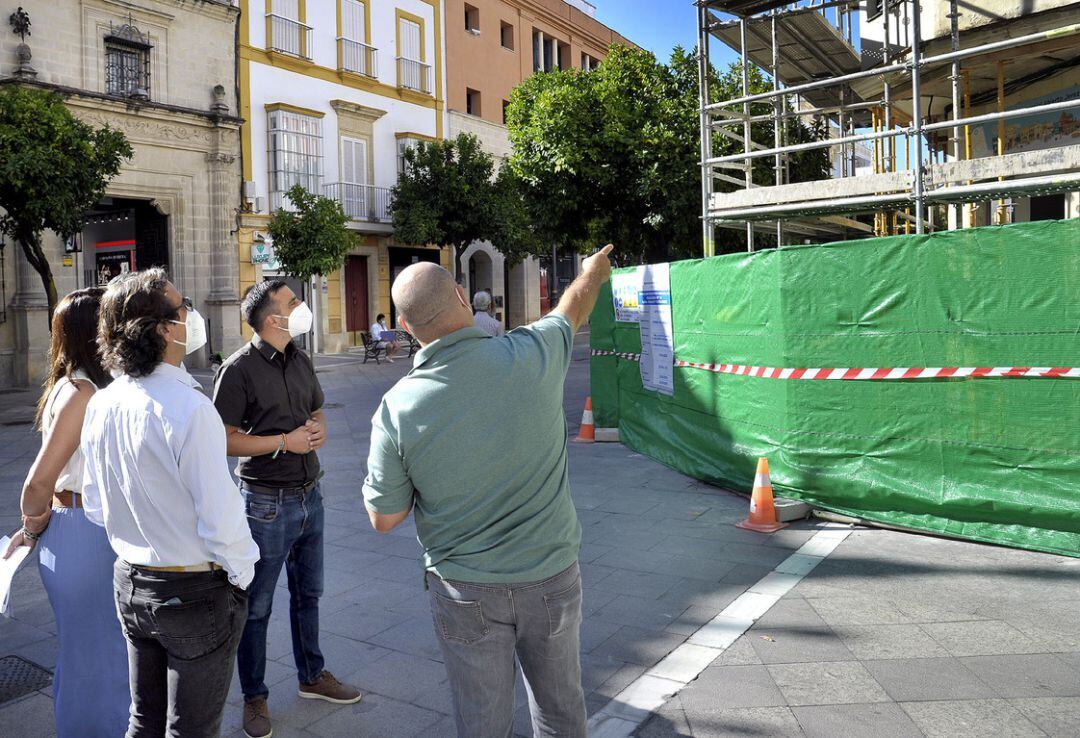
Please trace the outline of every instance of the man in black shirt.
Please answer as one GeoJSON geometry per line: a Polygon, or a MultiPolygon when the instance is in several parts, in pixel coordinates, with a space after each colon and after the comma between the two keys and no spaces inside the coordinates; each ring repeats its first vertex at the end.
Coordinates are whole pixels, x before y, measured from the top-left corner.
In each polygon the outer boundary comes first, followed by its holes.
{"type": "Polygon", "coordinates": [[[325,441],[323,394],[310,359],[291,340],[311,330],[312,312],[282,280],[257,283],[245,295],[241,308],[244,319],[256,333],[252,340],[221,365],[214,383],[214,403],[226,427],[229,455],[240,457],[236,470],[252,535],[261,552],[249,593],[249,612],[236,659],[245,700],[244,731],[251,738],[264,738],[271,734],[265,681],[266,637],[275,586],[284,563],[287,572],[294,657],[298,672],[299,695],[346,705],[361,699],[358,689],[341,683],[325,670],[318,642],[318,604],[323,588],[323,508],[319,485],[320,469],[316,451],[325,441]]]}

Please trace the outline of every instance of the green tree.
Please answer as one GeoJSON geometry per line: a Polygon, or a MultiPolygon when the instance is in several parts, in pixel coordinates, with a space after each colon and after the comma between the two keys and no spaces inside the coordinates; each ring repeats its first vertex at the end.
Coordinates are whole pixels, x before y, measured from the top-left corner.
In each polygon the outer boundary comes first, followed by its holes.
{"type": "Polygon", "coordinates": [[[297,183],[287,191],[286,196],[292,205],[292,209],[278,208],[269,222],[268,231],[273,241],[274,251],[283,271],[290,276],[306,280],[315,275],[326,275],[340,268],[354,243],[355,234],[346,227],[348,219],[337,200],[313,194],[297,183]]]}
{"type": "MultiPolygon", "coordinates": [[[[623,253],[640,262],[670,260],[701,255],[701,178],[697,57],[694,53],[676,47],[667,66],[648,52],[614,45],[600,67],[588,73],[572,70],[534,75],[513,90],[507,117],[513,151],[509,165],[524,184],[526,210],[541,239],[583,250],[610,241],[623,253]]],[[[828,167],[828,154],[821,150],[793,157],[792,181],[823,176],[828,167]]],[[[722,74],[709,70],[716,100],[741,95],[741,72],[735,65],[722,74]]],[[[772,182],[772,161],[759,160],[752,170],[755,183],[772,182]]],[[[789,123],[789,141],[809,140],[820,134],[793,121],[789,123]]],[[[742,144],[714,135],[714,156],[741,151],[742,144]]],[[[743,248],[741,235],[722,230],[717,235],[717,248],[743,248]]],[[[772,146],[772,122],[753,125],[751,139],[772,146]]],[[[749,76],[751,93],[770,88],[756,67],[749,76]]],[[[770,104],[754,105],[753,113],[770,112],[770,104]]],[[[717,190],[736,186],[717,182],[717,190]]]]}
{"type": "Polygon", "coordinates": [[[86,214],[104,195],[107,184],[119,171],[123,161],[133,155],[132,148],[122,133],[108,127],[97,129],[73,116],[57,93],[16,86],[8,86],[0,91],[0,209],[0,231],[14,239],[40,277],[47,297],[49,325],[57,300],[57,290],[51,267],[41,245],[44,231],[51,230],[64,239],[82,231],[86,214]]]}
{"type": "Polygon", "coordinates": [[[459,252],[476,240],[488,240],[513,263],[532,250],[532,236],[524,216],[520,184],[505,167],[494,177],[494,159],[481,148],[479,140],[472,134],[461,134],[455,138],[419,144],[405,151],[406,166],[391,194],[394,235],[399,242],[418,244],[432,243],[444,247],[455,247],[459,252]]]}

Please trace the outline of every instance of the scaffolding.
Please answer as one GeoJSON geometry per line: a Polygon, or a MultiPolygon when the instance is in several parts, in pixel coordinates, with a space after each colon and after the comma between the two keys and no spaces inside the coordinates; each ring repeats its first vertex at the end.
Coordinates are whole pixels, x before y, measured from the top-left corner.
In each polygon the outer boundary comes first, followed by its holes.
{"type": "Polygon", "coordinates": [[[999,23],[997,27],[961,33],[959,0],[948,0],[950,28],[946,38],[922,38],[920,0],[845,0],[814,0],[798,3],[780,0],[697,0],[704,256],[715,254],[715,227],[745,228],[747,248],[753,252],[756,233],[774,235],[777,246],[801,240],[928,232],[944,226],[934,207],[955,208],[946,220],[956,227],[972,224],[972,204],[997,200],[995,223],[1008,222],[1007,198],[1080,191],[1080,143],[1012,153],[1005,151],[1005,120],[1080,109],[1080,97],[1006,108],[1005,63],[1019,70],[1013,84],[1080,69],[1080,23],[1075,23],[1080,2],[1056,11],[999,23]],[[717,39],[738,52],[742,69],[742,95],[717,102],[710,91],[710,39],[717,39]],[[839,177],[808,182],[791,182],[791,155],[823,148],[834,152],[839,177]],[[829,138],[795,144],[788,141],[792,120],[826,120],[829,138]],[[972,126],[997,123],[997,150],[989,157],[972,158],[972,126]],[[856,49],[856,22],[865,23],[867,9],[880,14],[884,37],[879,46],[862,39],[856,49]],[[770,76],[771,90],[750,93],[748,65],[755,64],[770,76]],[[754,183],[751,165],[759,159],[772,160],[772,184],[754,183]],[[855,146],[872,146],[872,173],[856,172],[855,146]],[[751,140],[751,124],[772,122],[772,147],[751,140]],[[714,156],[714,142],[722,138],[741,143],[742,152],[714,156]],[[971,115],[972,99],[984,103],[996,98],[995,112],[971,115]],[[923,105],[935,95],[951,105],[933,115],[923,105]],[[771,103],[771,112],[751,114],[753,103],[771,103]],[[974,37],[980,41],[962,49],[961,41],[974,37]],[[993,88],[971,90],[974,83],[993,88]],[[996,73],[987,83],[987,67],[996,73]]]}

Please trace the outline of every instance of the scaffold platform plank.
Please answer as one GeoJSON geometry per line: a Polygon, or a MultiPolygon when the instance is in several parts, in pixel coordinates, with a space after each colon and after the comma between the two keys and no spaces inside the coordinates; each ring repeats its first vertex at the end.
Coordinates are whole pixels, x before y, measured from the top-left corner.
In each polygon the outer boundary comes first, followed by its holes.
{"type": "MultiPolygon", "coordinates": [[[[785,86],[792,86],[820,79],[858,72],[862,66],[861,56],[830,21],[819,12],[807,8],[804,12],[790,12],[776,16],[779,57],[779,78],[785,86]]],[[[747,55],[752,62],[765,70],[771,70],[772,62],[771,26],[773,19],[769,16],[746,17],[747,33],[747,55]]],[[[713,16],[712,35],[737,52],[741,49],[739,22],[724,22],[713,16]]],[[[817,106],[824,107],[840,104],[839,90],[834,88],[824,88],[805,93],[805,99],[817,106]]],[[[846,102],[858,102],[853,93],[846,102]]]]}

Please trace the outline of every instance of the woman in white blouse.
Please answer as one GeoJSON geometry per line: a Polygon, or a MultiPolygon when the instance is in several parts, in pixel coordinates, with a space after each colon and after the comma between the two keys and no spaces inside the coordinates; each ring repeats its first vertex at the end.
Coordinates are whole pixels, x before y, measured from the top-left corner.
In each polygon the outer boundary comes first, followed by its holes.
{"type": "Polygon", "coordinates": [[[87,403],[96,390],[110,381],[97,354],[98,309],[103,291],[97,288],[74,291],[59,302],[53,315],[49,370],[38,407],[37,423],[42,433],[42,445],[23,486],[21,500],[23,527],[13,537],[5,558],[18,546],[40,544],[39,571],[56,617],[59,651],[53,679],[54,709],[58,737],[114,738],[126,732],[130,702],[127,653],[113,598],[113,564],[116,558],[104,529],[85,518],[81,500],[83,457],[78,447],[87,403]]]}

